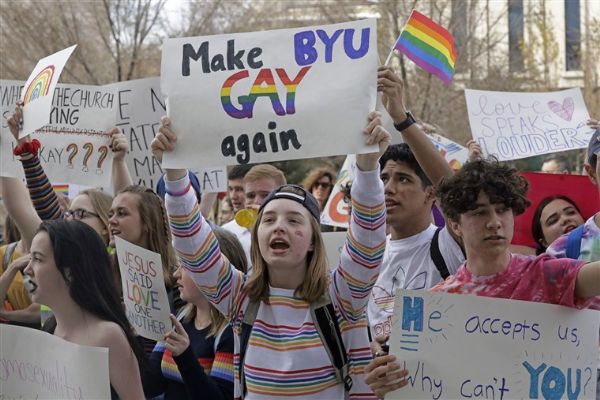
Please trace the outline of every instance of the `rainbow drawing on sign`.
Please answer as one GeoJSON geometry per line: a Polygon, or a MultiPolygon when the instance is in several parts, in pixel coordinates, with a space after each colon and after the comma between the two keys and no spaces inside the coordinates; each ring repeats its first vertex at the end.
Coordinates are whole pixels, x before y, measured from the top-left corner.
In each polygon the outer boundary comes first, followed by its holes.
{"type": "Polygon", "coordinates": [[[34,79],[32,80],[27,89],[23,100],[25,105],[41,96],[45,96],[48,94],[49,88],[51,84],[55,69],[54,65],[49,65],[38,73],[34,79]]]}

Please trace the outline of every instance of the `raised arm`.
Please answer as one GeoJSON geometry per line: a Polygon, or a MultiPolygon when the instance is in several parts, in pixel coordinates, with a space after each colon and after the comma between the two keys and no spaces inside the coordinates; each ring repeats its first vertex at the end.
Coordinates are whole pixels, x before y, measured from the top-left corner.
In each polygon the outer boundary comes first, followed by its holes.
{"type": "Polygon", "coordinates": [[[129,150],[129,145],[125,136],[120,129],[115,127],[108,132],[111,137],[110,147],[113,153],[112,177],[113,185],[113,190],[115,194],[124,188],[133,184],[133,183],[125,158],[129,150]]]}
{"type": "MultiPolygon", "coordinates": [[[[232,315],[234,302],[241,290],[244,275],[233,266],[229,262],[221,253],[217,240],[212,231],[211,227],[201,214],[195,193],[191,186],[187,170],[183,169],[166,169],[165,178],[166,193],[165,200],[174,246],[184,267],[191,272],[193,278],[199,288],[208,299],[212,303],[226,316],[232,315]]],[[[151,145],[152,151],[156,159],[162,159],[163,152],[174,150],[176,143],[176,134],[171,130],[170,119],[163,117],[159,132],[153,140],[151,145]]]]}
{"type": "Polygon", "coordinates": [[[33,238],[39,226],[42,222],[29,199],[29,195],[23,183],[18,178],[4,177],[0,177],[2,189],[4,204],[9,214],[13,219],[19,230],[26,249],[28,250],[31,244],[33,238]]]}
{"type": "Polygon", "coordinates": [[[575,286],[575,296],[581,298],[600,296],[600,261],[595,261],[582,266],[578,273],[575,286]]]}
{"type": "Polygon", "coordinates": [[[23,166],[25,176],[30,197],[34,207],[41,220],[57,219],[62,218],[62,210],[61,210],[58,197],[55,192],[44,171],[37,154],[39,143],[37,140],[32,141],[29,136],[19,139],[18,135],[23,123],[22,103],[18,103],[14,114],[7,120],[10,131],[17,143],[15,150],[16,155],[18,155],[23,166]]]}
{"type": "MultiPolygon", "coordinates": [[[[450,176],[454,173],[446,161],[432,143],[427,136],[415,122],[407,128],[401,131],[404,142],[408,144],[420,165],[435,187],[445,177],[450,176]]],[[[404,122],[407,118],[407,112],[403,100],[403,82],[393,71],[390,67],[379,67],[378,74],[378,91],[383,92],[382,100],[385,107],[396,125],[404,122]]]]}
{"type": "Polygon", "coordinates": [[[360,154],[356,156],[357,172],[351,189],[352,199],[352,212],[346,242],[341,254],[340,263],[333,274],[333,284],[331,288],[331,292],[336,301],[343,316],[350,322],[355,322],[363,317],[370,293],[379,273],[385,245],[385,210],[383,184],[379,177],[379,171],[378,160],[390,143],[391,135],[382,127],[379,113],[374,112],[369,115],[369,123],[364,132],[366,136],[366,144],[379,144],[379,151],[368,154],[360,154]]]}

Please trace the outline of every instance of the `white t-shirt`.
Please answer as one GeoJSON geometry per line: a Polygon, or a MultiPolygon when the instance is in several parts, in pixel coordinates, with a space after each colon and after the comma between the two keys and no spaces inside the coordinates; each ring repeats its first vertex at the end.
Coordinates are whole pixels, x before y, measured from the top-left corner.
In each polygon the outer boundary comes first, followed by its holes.
{"type": "MultiPolygon", "coordinates": [[[[381,272],[371,293],[371,297],[368,304],[368,315],[372,333],[376,336],[388,335],[391,330],[394,308],[395,292],[399,289],[428,289],[434,286],[442,280],[442,278],[430,255],[431,242],[437,227],[431,224],[427,229],[413,236],[393,241],[388,234],[381,272]]],[[[449,233],[447,228],[443,228],[438,235],[438,245],[450,274],[454,274],[463,262],[465,258],[459,245],[449,233]]]]}
{"type": "Polygon", "coordinates": [[[250,230],[244,227],[239,226],[234,219],[223,225],[220,227],[232,233],[237,237],[241,244],[244,250],[247,259],[248,267],[248,273],[252,266],[250,253],[251,243],[251,234],[250,230]]]}

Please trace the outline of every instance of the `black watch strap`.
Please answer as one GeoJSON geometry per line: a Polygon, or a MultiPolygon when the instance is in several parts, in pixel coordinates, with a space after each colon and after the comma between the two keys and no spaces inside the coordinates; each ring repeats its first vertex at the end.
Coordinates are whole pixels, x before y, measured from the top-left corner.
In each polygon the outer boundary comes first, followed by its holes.
{"type": "Polygon", "coordinates": [[[406,129],[416,122],[416,121],[410,111],[406,111],[406,119],[400,123],[394,123],[394,127],[400,132],[406,129]]]}

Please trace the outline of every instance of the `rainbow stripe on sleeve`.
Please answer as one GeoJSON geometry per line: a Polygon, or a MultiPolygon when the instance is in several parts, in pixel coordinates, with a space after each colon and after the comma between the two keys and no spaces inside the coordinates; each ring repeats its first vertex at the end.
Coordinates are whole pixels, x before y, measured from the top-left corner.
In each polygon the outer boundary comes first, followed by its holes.
{"type": "Polygon", "coordinates": [[[413,10],[405,26],[393,49],[403,53],[416,64],[423,69],[434,75],[447,84],[452,81],[455,68],[456,56],[453,37],[447,30],[429,18],[415,10],[413,10]]]}

